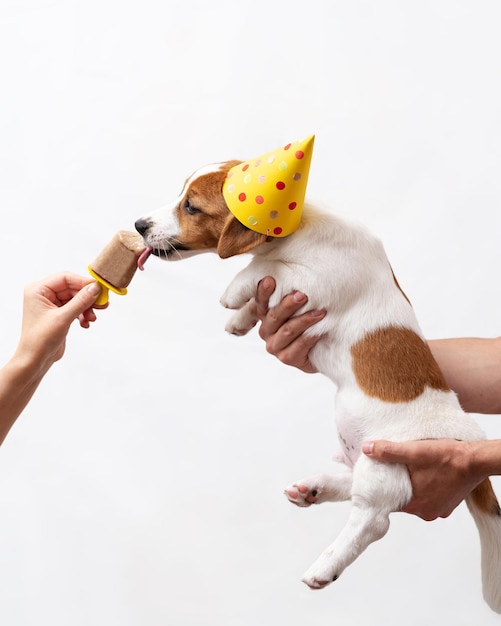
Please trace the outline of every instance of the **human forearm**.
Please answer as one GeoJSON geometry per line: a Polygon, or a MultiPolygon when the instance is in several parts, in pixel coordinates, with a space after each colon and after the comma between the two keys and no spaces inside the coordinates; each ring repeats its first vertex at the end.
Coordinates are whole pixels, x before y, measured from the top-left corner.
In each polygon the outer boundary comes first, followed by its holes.
{"type": "Polygon", "coordinates": [[[476,338],[454,338],[429,341],[429,345],[450,386],[458,395],[459,400],[464,410],[471,412],[496,414],[501,413],[501,338],[490,339],[476,338]]]}
{"type": "Polygon", "coordinates": [[[40,366],[21,354],[16,354],[0,371],[0,444],[2,443],[13,425],[32,397],[48,368],[40,366]]]}
{"type": "Polygon", "coordinates": [[[491,440],[471,442],[469,445],[471,451],[470,456],[470,462],[473,472],[482,479],[494,475],[501,475],[501,438],[495,440],[491,440]]]}
{"type": "Polygon", "coordinates": [[[43,378],[54,362],[60,359],[64,353],[67,333],[72,323],[78,319],[82,328],[87,328],[96,318],[92,306],[101,289],[92,279],[68,273],[61,273],[25,287],[22,330],[19,344],[12,358],[0,371],[0,445],[14,423],[32,397],[43,378]]]}

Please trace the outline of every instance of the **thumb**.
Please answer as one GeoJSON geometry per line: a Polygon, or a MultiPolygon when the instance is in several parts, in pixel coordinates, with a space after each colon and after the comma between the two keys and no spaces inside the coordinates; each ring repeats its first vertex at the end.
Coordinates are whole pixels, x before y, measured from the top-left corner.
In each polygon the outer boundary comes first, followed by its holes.
{"type": "Polygon", "coordinates": [[[380,441],[376,441],[366,442],[362,444],[362,450],[368,457],[385,462],[393,462],[400,463],[404,462],[407,458],[401,451],[401,447],[398,443],[382,440],[380,441]]]}
{"type": "Polygon", "coordinates": [[[92,282],[81,289],[73,298],[60,308],[61,312],[67,320],[70,323],[80,315],[90,308],[91,308],[100,294],[102,289],[100,284],[96,282],[92,282]]]}

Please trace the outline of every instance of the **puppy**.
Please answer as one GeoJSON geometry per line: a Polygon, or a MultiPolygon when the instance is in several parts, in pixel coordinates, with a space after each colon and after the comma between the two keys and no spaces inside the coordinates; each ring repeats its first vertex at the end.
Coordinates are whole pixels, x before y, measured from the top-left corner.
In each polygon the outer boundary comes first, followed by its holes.
{"type": "MultiPolygon", "coordinates": [[[[343,461],[350,471],[332,475],[318,475],[296,482],[285,491],[289,500],[302,508],[314,503],[352,500],[348,522],[337,538],[306,571],[302,580],[311,588],[320,589],[332,582],[373,542],[383,537],[389,529],[389,513],[401,510],[410,500],[412,491],[408,471],[404,465],[377,463],[361,453],[361,442],[377,438],[397,441],[440,438],[478,440],[485,436],[473,418],[463,412],[455,395],[448,386],[425,341],[410,303],[396,281],[381,242],[360,225],[347,222],[309,203],[305,204],[299,229],[288,237],[274,237],[249,230],[229,212],[222,190],[227,174],[240,161],[231,161],[202,167],[187,179],[180,195],[171,205],[138,220],[136,226],[150,252],[166,260],[182,259],[203,252],[215,252],[222,258],[249,252],[253,258],[228,286],[221,299],[223,306],[237,310],[227,325],[228,332],[243,335],[256,324],[253,302],[258,282],[266,275],[274,276],[277,284],[270,306],[274,305],[295,288],[308,294],[310,308],[326,308],[326,317],[307,332],[322,336],[310,353],[310,361],[336,384],[335,415],[343,461]]],[[[501,612],[501,511],[489,480],[485,480],[465,500],[480,533],[483,589],[485,600],[494,611],[501,612]]]]}

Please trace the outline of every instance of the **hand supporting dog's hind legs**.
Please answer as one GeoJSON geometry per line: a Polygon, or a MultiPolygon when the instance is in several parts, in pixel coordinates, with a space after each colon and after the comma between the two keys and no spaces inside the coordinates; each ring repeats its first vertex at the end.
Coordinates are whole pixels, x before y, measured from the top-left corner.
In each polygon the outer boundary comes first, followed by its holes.
{"type": "Polygon", "coordinates": [[[291,503],[301,507],[307,507],[313,504],[319,504],[325,502],[333,502],[349,500],[351,496],[352,480],[352,472],[345,472],[333,475],[325,474],[321,474],[306,478],[297,482],[285,489],[285,494],[291,503]]]}

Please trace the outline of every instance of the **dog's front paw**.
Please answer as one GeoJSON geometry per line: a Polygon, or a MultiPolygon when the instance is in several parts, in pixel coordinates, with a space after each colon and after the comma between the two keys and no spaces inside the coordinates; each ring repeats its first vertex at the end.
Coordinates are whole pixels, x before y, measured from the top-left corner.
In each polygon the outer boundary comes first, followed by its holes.
{"type": "Polygon", "coordinates": [[[286,488],[284,492],[290,502],[301,507],[307,507],[312,504],[317,503],[321,494],[321,488],[313,484],[309,485],[302,482],[294,484],[287,488],[286,488]]]}
{"type": "Polygon", "coordinates": [[[256,324],[256,320],[252,320],[250,324],[248,320],[242,320],[239,315],[234,315],[228,322],[225,327],[226,332],[238,336],[242,336],[248,333],[256,324]]]}
{"type": "Polygon", "coordinates": [[[256,324],[258,320],[255,314],[255,309],[254,302],[252,301],[245,305],[240,309],[230,318],[225,327],[226,331],[232,334],[240,336],[244,335],[252,329],[256,324]]]}
{"type": "Polygon", "coordinates": [[[242,308],[249,301],[250,297],[243,293],[238,287],[231,283],[220,298],[220,304],[225,308],[234,310],[238,310],[242,308]]]}

